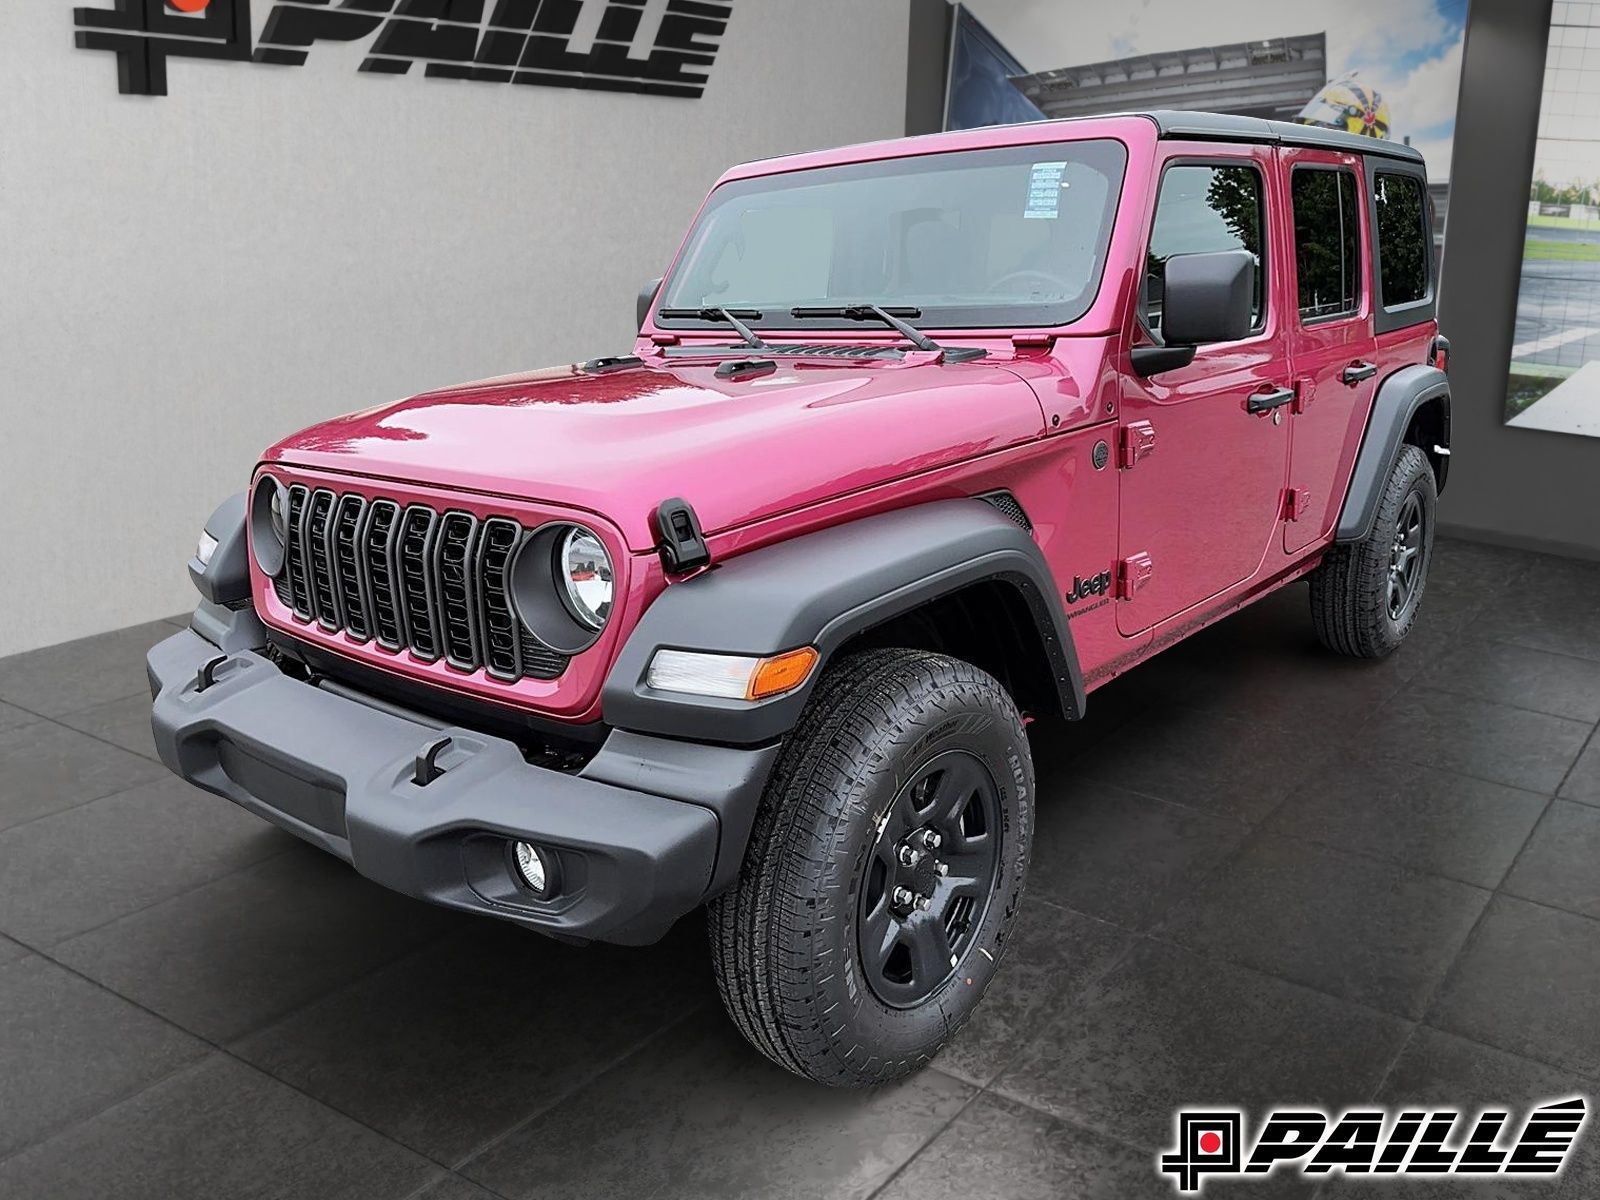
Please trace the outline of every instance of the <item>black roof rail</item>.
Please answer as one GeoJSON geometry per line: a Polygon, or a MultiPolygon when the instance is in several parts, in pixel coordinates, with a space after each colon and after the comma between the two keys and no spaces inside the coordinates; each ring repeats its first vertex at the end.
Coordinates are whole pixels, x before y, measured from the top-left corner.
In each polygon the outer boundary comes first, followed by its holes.
{"type": "Polygon", "coordinates": [[[1283,121],[1275,121],[1245,116],[1178,110],[1155,110],[1131,115],[1144,116],[1156,123],[1160,138],[1252,142],[1344,151],[1348,153],[1391,158],[1420,164],[1424,161],[1419,151],[1403,143],[1357,135],[1341,131],[1283,121]]]}

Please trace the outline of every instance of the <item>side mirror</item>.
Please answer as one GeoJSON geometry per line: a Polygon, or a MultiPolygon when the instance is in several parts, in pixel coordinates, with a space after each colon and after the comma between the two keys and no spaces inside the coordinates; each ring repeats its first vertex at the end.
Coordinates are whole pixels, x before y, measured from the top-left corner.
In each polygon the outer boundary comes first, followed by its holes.
{"type": "Polygon", "coordinates": [[[661,288],[664,277],[649,281],[638,294],[636,310],[637,322],[637,329],[641,330],[646,321],[657,294],[661,288]]]}
{"type": "Polygon", "coordinates": [[[1165,345],[1139,348],[1133,351],[1134,367],[1146,376],[1184,366],[1193,359],[1195,348],[1204,344],[1236,341],[1248,336],[1253,320],[1253,295],[1256,258],[1245,250],[1176,255],[1166,260],[1162,307],[1161,334],[1165,345]]]}

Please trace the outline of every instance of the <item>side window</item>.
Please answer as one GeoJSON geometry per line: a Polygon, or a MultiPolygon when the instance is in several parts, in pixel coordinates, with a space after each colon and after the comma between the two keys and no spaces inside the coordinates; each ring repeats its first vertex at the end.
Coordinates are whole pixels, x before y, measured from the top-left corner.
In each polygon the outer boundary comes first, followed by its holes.
{"type": "Polygon", "coordinates": [[[1160,335],[1166,261],[1176,255],[1245,249],[1256,258],[1253,331],[1264,326],[1266,287],[1263,235],[1265,228],[1262,175],[1254,166],[1196,165],[1171,166],[1163,176],[1148,252],[1142,299],[1142,314],[1151,333],[1160,335]]]}
{"type": "Polygon", "coordinates": [[[1417,176],[1378,172],[1375,178],[1375,200],[1382,303],[1387,308],[1423,300],[1429,292],[1429,240],[1422,182],[1417,176]]]}
{"type": "Polygon", "coordinates": [[[1303,322],[1350,316],[1361,309],[1360,226],[1356,177],[1349,171],[1299,167],[1290,176],[1295,230],[1299,312],[1303,322]]]}

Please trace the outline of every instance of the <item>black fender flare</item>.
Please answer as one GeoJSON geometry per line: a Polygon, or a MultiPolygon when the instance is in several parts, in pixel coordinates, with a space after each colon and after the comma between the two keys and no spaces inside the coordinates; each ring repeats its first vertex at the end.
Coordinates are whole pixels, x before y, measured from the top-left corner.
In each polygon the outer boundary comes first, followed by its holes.
{"type": "Polygon", "coordinates": [[[204,524],[203,531],[215,539],[217,544],[208,563],[203,564],[193,555],[186,564],[192,583],[205,601],[220,606],[234,604],[249,598],[251,594],[246,529],[247,496],[244,492],[229,497],[218,506],[204,524]]]}
{"type": "Polygon", "coordinates": [[[731,744],[754,744],[778,739],[795,726],[820,669],[797,691],[757,703],[663,692],[648,687],[647,672],[657,650],[668,648],[761,657],[811,645],[822,653],[822,665],[853,636],[937,598],[976,583],[997,580],[1015,588],[1026,603],[1046,650],[1064,714],[1081,717],[1085,704],[1082,675],[1053,576],[1032,536],[983,500],[959,499],[931,502],[858,520],[748,552],[683,582],[672,584],[651,604],[625,642],[602,690],[602,712],[608,725],[639,733],[731,744]]]}
{"type": "MultiPolygon", "coordinates": [[[[1398,460],[1407,430],[1420,407],[1435,401],[1443,400],[1443,448],[1449,449],[1450,423],[1450,383],[1445,373],[1432,366],[1413,365],[1392,373],[1379,387],[1353,471],[1335,535],[1336,543],[1360,542],[1370,535],[1384,486],[1398,460]]],[[[1444,487],[1446,458],[1439,471],[1439,491],[1444,487]]]]}

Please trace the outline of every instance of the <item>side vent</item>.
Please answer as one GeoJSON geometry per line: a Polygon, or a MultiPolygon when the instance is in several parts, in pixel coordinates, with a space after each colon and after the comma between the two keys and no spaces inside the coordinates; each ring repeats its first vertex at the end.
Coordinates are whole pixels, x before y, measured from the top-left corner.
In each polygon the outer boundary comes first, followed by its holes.
{"type": "Polygon", "coordinates": [[[1020,503],[1010,491],[1002,489],[978,495],[976,498],[989,504],[1008,519],[1031,534],[1033,530],[1032,523],[1020,503]]]}

